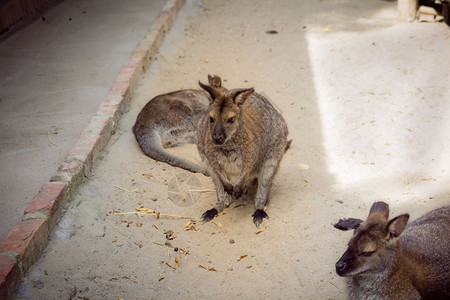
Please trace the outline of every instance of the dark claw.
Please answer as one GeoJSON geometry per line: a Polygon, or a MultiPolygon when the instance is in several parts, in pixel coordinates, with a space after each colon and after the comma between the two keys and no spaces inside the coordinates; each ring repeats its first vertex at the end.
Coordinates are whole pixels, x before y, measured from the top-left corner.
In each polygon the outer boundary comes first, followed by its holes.
{"type": "Polygon", "coordinates": [[[263,218],[267,218],[268,219],[269,217],[264,210],[260,209],[257,209],[252,215],[254,224],[255,224],[258,229],[263,220],[263,218]]]}
{"type": "Polygon", "coordinates": [[[208,210],[202,214],[201,219],[202,222],[205,223],[211,220],[216,216],[218,215],[218,213],[217,209],[213,208],[213,209],[208,210]]]}
{"type": "Polygon", "coordinates": [[[358,228],[363,221],[363,220],[352,218],[347,218],[343,219],[340,219],[335,225],[334,223],[334,227],[340,230],[344,230],[344,231],[358,228]]]}

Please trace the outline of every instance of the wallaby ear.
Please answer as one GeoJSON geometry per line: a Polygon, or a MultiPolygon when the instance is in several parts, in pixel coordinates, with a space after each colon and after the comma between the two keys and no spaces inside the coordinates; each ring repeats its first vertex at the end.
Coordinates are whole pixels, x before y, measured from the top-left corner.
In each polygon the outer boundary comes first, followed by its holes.
{"type": "Polygon", "coordinates": [[[378,201],[380,202],[375,202],[372,206],[369,213],[368,220],[375,221],[380,221],[385,222],[388,220],[389,214],[389,206],[386,202],[378,201]]]}
{"type": "Polygon", "coordinates": [[[399,236],[403,232],[406,227],[407,223],[409,219],[409,215],[408,214],[404,214],[394,218],[388,222],[387,229],[390,235],[390,238],[394,238],[399,236]]]}
{"type": "Polygon", "coordinates": [[[350,218],[343,218],[345,219],[340,219],[336,224],[332,225],[337,229],[345,231],[352,229],[356,229],[360,227],[360,226],[363,222],[364,221],[360,219],[350,218]]]}
{"type": "Polygon", "coordinates": [[[233,102],[239,106],[243,104],[248,98],[248,97],[254,93],[254,89],[253,88],[249,88],[247,89],[240,89],[232,91],[230,95],[233,100],[233,102]]]}
{"type": "Polygon", "coordinates": [[[221,88],[221,78],[219,76],[213,75],[215,76],[208,75],[208,79],[210,86],[217,89],[217,88],[221,88]]]}
{"type": "Polygon", "coordinates": [[[199,86],[209,93],[211,97],[212,100],[211,103],[216,97],[214,90],[212,87],[204,84],[199,81],[199,86]]]}

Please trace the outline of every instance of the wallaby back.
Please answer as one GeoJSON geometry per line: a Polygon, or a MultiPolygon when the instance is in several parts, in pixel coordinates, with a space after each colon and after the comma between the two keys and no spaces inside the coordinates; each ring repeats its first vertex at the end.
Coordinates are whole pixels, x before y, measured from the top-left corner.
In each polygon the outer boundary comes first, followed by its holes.
{"type": "Polygon", "coordinates": [[[409,264],[413,266],[417,266],[419,276],[415,278],[422,299],[450,299],[450,206],[434,210],[410,223],[403,234],[400,237],[402,251],[409,260],[409,264]]]}
{"type": "Polygon", "coordinates": [[[385,202],[375,202],[372,207],[367,220],[351,228],[357,227],[352,238],[349,242],[347,250],[336,264],[336,271],[339,276],[349,277],[348,283],[351,299],[450,299],[450,206],[434,210],[408,224],[409,215],[403,214],[388,221],[389,207],[385,202]]]}
{"type": "MultiPolygon", "coordinates": [[[[208,175],[205,167],[172,155],[163,149],[189,143],[197,144],[197,132],[199,119],[206,114],[211,100],[209,94],[204,91],[188,89],[173,92],[157,96],[148,102],[137,116],[136,122],[133,127],[133,131],[138,142],[145,154],[152,158],[189,171],[201,173],[208,175]]],[[[208,80],[211,87],[219,91],[227,91],[221,85],[221,78],[217,76],[208,76],[208,80]]]]}
{"type": "Polygon", "coordinates": [[[138,115],[133,131],[138,142],[145,154],[154,159],[178,167],[194,172],[206,174],[204,167],[199,165],[175,156],[165,151],[164,148],[174,147],[188,143],[196,143],[196,133],[198,121],[203,114],[205,114],[209,103],[208,95],[201,91],[195,90],[183,90],[157,96],[147,103],[138,115]]]}

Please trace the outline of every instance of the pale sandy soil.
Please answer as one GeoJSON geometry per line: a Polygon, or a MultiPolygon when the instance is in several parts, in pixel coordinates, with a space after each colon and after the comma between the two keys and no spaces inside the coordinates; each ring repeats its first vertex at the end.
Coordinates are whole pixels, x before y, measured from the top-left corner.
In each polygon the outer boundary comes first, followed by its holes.
{"type": "MultiPolygon", "coordinates": [[[[334,273],[334,265],[344,251],[351,233],[338,232],[331,224],[343,217],[365,217],[373,201],[383,200],[390,204],[393,215],[408,211],[413,219],[432,209],[449,203],[450,121],[448,80],[450,69],[450,31],[445,24],[420,23],[405,25],[395,25],[396,3],[380,1],[204,1],[203,6],[188,4],[181,12],[174,27],[168,35],[155,62],[145,77],[109,146],[61,220],[43,257],[31,270],[20,287],[20,294],[29,298],[118,299],[346,299],[345,281],[334,273]],[[132,212],[141,206],[166,214],[197,218],[215,203],[215,193],[207,192],[190,197],[185,186],[180,191],[187,201],[180,201],[171,194],[176,176],[182,173],[196,189],[213,189],[208,177],[191,174],[147,158],[140,150],[131,131],[138,112],[155,95],[183,88],[195,88],[198,80],[206,81],[206,74],[221,75],[227,88],[252,87],[268,96],[280,109],[287,122],[293,143],[283,160],[273,185],[267,220],[262,225],[266,230],[258,234],[250,216],[254,210],[251,198],[234,204],[212,223],[196,224],[197,231],[185,231],[186,220],[130,215],[115,215],[115,211],[132,212]],[[166,242],[165,230],[171,230],[178,235],[170,243],[180,251],[156,244],[166,242]],[[266,34],[267,30],[276,30],[279,34],[266,34]]],[[[195,146],[174,151],[187,157],[197,157],[195,146]]]]}

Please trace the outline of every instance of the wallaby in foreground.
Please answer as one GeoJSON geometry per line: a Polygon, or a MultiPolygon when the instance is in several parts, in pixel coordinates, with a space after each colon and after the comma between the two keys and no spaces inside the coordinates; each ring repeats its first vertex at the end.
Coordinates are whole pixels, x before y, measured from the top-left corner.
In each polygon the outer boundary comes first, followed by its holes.
{"type": "Polygon", "coordinates": [[[348,277],[348,286],[351,299],[450,299],[450,206],[445,207],[434,210],[407,224],[410,215],[404,214],[388,220],[389,210],[388,204],[381,202],[377,202],[372,205],[368,218],[365,222],[357,219],[341,220],[335,227],[345,230],[355,228],[353,236],[348,244],[348,248],[336,264],[336,271],[338,275],[348,277]]]}
{"type": "MultiPolygon", "coordinates": [[[[198,123],[201,117],[207,114],[209,104],[211,100],[209,94],[202,90],[187,89],[156,96],[146,104],[137,117],[136,123],[133,127],[133,131],[138,142],[145,154],[154,159],[193,172],[207,174],[205,167],[172,155],[163,149],[166,148],[183,145],[189,143],[197,144],[197,135],[198,123]]],[[[221,78],[208,76],[209,84],[216,89],[221,90],[221,78]]]]}
{"type": "Polygon", "coordinates": [[[264,210],[268,203],[271,184],[280,162],[289,144],[287,140],[288,128],[282,116],[262,95],[255,93],[253,88],[228,90],[210,85],[205,85],[199,82],[200,86],[209,93],[211,99],[208,111],[200,120],[198,134],[198,149],[207,170],[215,185],[218,199],[215,208],[206,211],[202,216],[202,220],[206,222],[212,219],[226,207],[230,205],[232,197],[238,199],[245,193],[247,184],[257,179],[257,189],[255,199],[255,211],[253,215],[253,221],[258,228],[264,218],[269,217],[264,210]]]}

